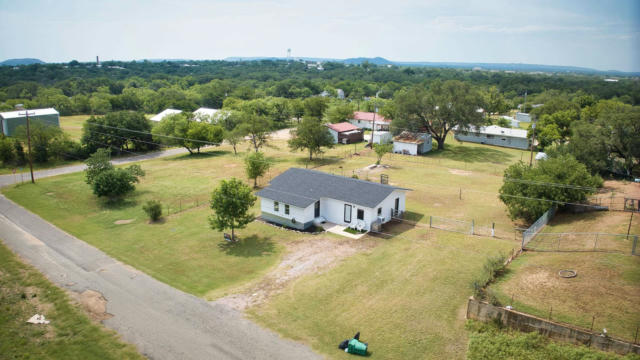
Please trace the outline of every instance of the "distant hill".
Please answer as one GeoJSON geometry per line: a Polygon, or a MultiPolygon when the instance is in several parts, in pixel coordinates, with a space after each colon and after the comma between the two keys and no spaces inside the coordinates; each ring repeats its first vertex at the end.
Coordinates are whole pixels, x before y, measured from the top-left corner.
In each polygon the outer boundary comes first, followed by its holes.
{"type": "MultiPolygon", "coordinates": [[[[358,65],[366,62],[377,65],[389,65],[415,67],[431,67],[444,68],[467,69],[490,70],[525,72],[568,73],[598,74],[605,75],[636,76],[640,75],[638,72],[624,72],[616,70],[609,70],[603,71],[590,68],[573,66],[550,65],[515,63],[476,63],[454,62],[413,62],[393,61],[380,57],[368,58],[362,57],[343,59],[320,58],[300,57],[294,57],[295,60],[299,60],[317,62],[336,62],[351,65],[358,65]]],[[[230,61],[287,60],[285,57],[230,57],[223,60],[230,61]]]]}
{"type": "Polygon", "coordinates": [[[16,66],[23,65],[40,64],[44,64],[45,62],[38,59],[30,58],[21,58],[19,59],[10,59],[0,62],[0,66],[16,66]]]}

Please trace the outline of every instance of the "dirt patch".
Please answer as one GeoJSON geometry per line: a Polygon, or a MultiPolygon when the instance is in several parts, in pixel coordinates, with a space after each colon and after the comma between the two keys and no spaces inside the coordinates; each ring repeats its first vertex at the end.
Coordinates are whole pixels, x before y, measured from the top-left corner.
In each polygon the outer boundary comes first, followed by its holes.
{"type": "Polygon", "coordinates": [[[256,284],[241,292],[218,299],[214,303],[221,303],[240,311],[263,303],[271,297],[281,292],[288,283],[304,275],[322,273],[335,266],[342,260],[359,252],[365,252],[375,247],[375,241],[363,239],[356,240],[352,239],[335,239],[316,237],[310,237],[287,245],[287,251],[278,267],[269,273],[256,284]]]}
{"type": "Polygon", "coordinates": [[[103,297],[101,293],[93,290],[86,290],[80,294],[74,293],[75,300],[79,302],[83,308],[93,320],[101,321],[113,317],[113,315],[106,312],[106,308],[107,300],[103,297]]]}
{"type": "Polygon", "coordinates": [[[270,138],[276,140],[289,140],[291,137],[290,130],[293,130],[288,128],[287,129],[283,129],[275,131],[270,133],[270,138]]]}
{"type": "Polygon", "coordinates": [[[224,168],[234,168],[238,166],[238,164],[232,163],[228,164],[226,164],[225,163],[224,168]]]}
{"type": "Polygon", "coordinates": [[[119,225],[123,224],[127,224],[131,223],[136,220],[134,219],[121,219],[123,220],[118,220],[114,222],[114,224],[119,225]]]}
{"type": "Polygon", "coordinates": [[[469,176],[473,174],[471,171],[462,170],[458,169],[449,169],[449,172],[452,174],[462,176],[469,176]]]}
{"type": "Polygon", "coordinates": [[[54,192],[49,192],[44,195],[46,195],[50,196],[54,195],[54,192]]]}

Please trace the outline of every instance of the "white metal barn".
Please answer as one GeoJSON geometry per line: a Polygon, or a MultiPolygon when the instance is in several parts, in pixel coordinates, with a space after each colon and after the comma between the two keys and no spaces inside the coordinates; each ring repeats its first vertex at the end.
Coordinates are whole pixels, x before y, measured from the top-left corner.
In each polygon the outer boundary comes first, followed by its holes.
{"type": "Polygon", "coordinates": [[[182,113],[182,110],[178,110],[169,108],[164,110],[156,115],[150,118],[151,121],[159,122],[167,116],[171,115],[176,114],[182,113]]]}
{"type": "Polygon", "coordinates": [[[463,141],[494,145],[498,146],[522,149],[528,149],[530,145],[529,139],[527,135],[527,130],[506,128],[500,127],[496,125],[491,125],[491,126],[475,128],[463,129],[454,128],[456,140],[463,141]]]}
{"type": "Polygon", "coordinates": [[[430,134],[422,133],[413,133],[408,131],[404,131],[393,138],[393,153],[412,155],[417,155],[429,152],[432,148],[432,139],[430,134]]]}
{"type": "Polygon", "coordinates": [[[516,120],[518,120],[520,122],[531,122],[531,117],[529,113],[516,112],[516,120]]]}
{"type": "Polygon", "coordinates": [[[319,171],[297,168],[291,168],[270,181],[269,186],[263,189],[256,194],[260,199],[261,205],[261,216],[264,220],[300,230],[306,229],[317,223],[325,221],[358,229],[370,230],[373,223],[386,223],[394,217],[399,216],[405,211],[405,194],[408,189],[335,175],[319,171]]]}

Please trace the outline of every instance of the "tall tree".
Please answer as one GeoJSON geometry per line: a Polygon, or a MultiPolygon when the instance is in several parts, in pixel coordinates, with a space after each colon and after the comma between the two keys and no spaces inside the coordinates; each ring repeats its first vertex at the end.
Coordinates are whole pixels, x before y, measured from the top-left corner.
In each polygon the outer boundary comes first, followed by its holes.
{"type": "Polygon", "coordinates": [[[241,120],[239,126],[239,131],[247,135],[256,153],[257,151],[269,141],[269,133],[272,127],[271,123],[267,117],[258,115],[254,113],[244,111],[240,114],[241,120]]]}
{"type": "Polygon", "coordinates": [[[449,80],[444,82],[436,81],[432,83],[429,89],[420,86],[416,86],[401,92],[396,96],[395,100],[397,115],[394,119],[396,129],[401,128],[407,128],[416,132],[424,127],[438,143],[438,149],[444,149],[446,137],[449,132],[454,126],[459,126],[462,130],[471,126],[481,126],[484,122],[482,115],[477,111],[482,105],[482,100],[478,93],[473,89],[467,83],[455,80],[449,80]]]}
{"type": "Polygon", "coordinates": [[[241,143],[244,139],[244,134],[241,133],[239,129],[234,129],[232,130],[226,130],[224,133],[224,140],[228,142],[232,147],[234,152],[234,155],[237,155],[237,145],[241,143]]]}
{"type": "Polygon", "coordinates": [[[263,152],[255,152],[247,155],[245,159],[245,169],[248,178],[254,180],[254,188],[257,187],[257,178],[263,176],[271,166],[271,162],[265,158],[263,152]]]}
{"type": "Polygon", "coordinates": [[[353,115],[354,111],[352,105],[348,103],[337,104],[332,106],[328,108],[325,115],[325,119],[329,122],[334,123],[338,123],[346,121],[350,119],[353,119],[353,115]]]}
{"type": "Polygon", "coordinates": [[[297,127],[297,128],[291,131],[292,138],[288,142],[289,146],[292,151],[301,150],[308,150],[309,154],[309,160],[313,160],[313,155],[322,153],[322,147],[328,147],[330,148],[334,146],[333,138],[329,132],[328,128],[318,119],[311,117],[305,117],[301,123],[297,127]]]}
{"type": "Polygon", "coordinates": [[[228,180],[222,180],[219,186],[213,191],[210,203],[210,207],[213,211],[213,215],[208,218],[211,228],[222,231],[230,227],[232,237],[235,241],[235,229],[243,228],[249,223],[254,220],[255,216],[247,211],[254,205],[256,198],[252,193],[249,187],[236,178],[228,180]]]}
{"type": "Polygon", "coordinates": [[[319,119],[323,117],[325,111],[328,106],[328,100],[323,97],[315,96],[317,97],[311,97],[304,100],[304,113],[306,116],[313,117],[319,119]]]}
{"type": "Polygon", "coordinates": [[[499,191],[501,200],[506,206],[512,219],[523,219],[529,222],[533,222],[552,206],[554,201],[564,203],[575,203],[584,201],[591,191],[584,188],[594,188],[602,186],[602,179],[598,176],[592,176],[587,170],[584,164],[580,163],[571,155],[562,155],[538,162],[533,168],[522,162],[514,164],[507,168],[504,173],[504,182],[499,191]],[[569,186],[563,187],[546,185],[547,183],[564,184],[569,186]]]}

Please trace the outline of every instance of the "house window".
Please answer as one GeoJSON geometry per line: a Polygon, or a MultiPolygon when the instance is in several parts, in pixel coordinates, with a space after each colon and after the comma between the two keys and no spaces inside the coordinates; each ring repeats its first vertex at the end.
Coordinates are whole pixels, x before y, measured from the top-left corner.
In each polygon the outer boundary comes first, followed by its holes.
{"type": "Polygon", "coordinates": [[[279,212],[279,202],[275,201],[274,202],[274,210],[275,212],[279,212]]]}
{"type": "Polygon", "coordinates": [[[360,220],[364,220],[364,210],[360,209],[358,209],[357,212],[357,219],[360,220]]]}
{"type": "Polygon", "coordinates": [[[290,209],[288,204],[285,204],[285,210],[284,210],[286,215],[290,215],[289,214],[290,209]]]}
{"type": "Polygon", "coordinates": [[[377,211],[377,215],[380,216],[382,215],[382,209],[380,206],[377,211]]]}
{"type": "Polygon", "coordinates": [[[351,216],[352,210],[352,206],[347,204],[345,204],[344,207],[344,222],[349,223],[351,222],[351,220],[352,214],[351,216]]]}

